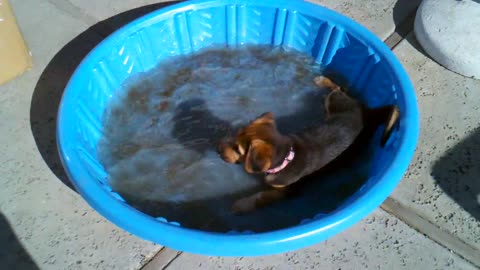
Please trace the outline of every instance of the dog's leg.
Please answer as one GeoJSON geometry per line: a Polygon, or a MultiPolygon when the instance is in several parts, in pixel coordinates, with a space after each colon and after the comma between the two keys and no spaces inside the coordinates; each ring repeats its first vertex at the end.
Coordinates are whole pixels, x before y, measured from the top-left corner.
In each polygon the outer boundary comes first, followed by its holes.
{"type": "Polygon", "coordinates": [[[383,147],[386,143],[394,129],[400,118],[400,112],[397,106],[393,105],[388,105],[390,106],[386,106],[374,109],[366,108],[364,117],[367,128],[374,129],[378,128],[380,125],[384,125],[384,130],[381,138],[380,145],[383,147]]]}
{"type": "Polygon", "coordinates": [[[386,122],[385,129],[382,135],[381,142],[381,146],[383,147],[386,143],[390,136],[392,132],[394,127],[398,121],[400,117],[400,112],[397,106],[391,106],[390,108],[390,112],[386,122]]]}
{"type": "Polygon", "coordinates": [[[320,88],[325,87],[330,90],[333,91],[341,90],[341,87],[328,78],[323,76],[318,76],[314,78],[314,83],[316,86],[320,88]]]}
{"type": "Polygon", "coordinates": [[[248,197],[243,198],[235,202],[232,208],[232,212],[236,214],[243,214],[254,211],[256,209],[265,207],[270,205],[285,198],[287,194],[284,189],[272,189],[265,191],[259,192],[255,194],[248,197]]]}
{"type": "Polygon", "coordinates": [[[352,112],[357,109],[361,107],[360,103],[356,100],[348,95],[344,92],[340,90],[334,90],[329,93],[325,99],[324,103],[326,114],[327,120],[332,114],[348,112],[352,112]]]}
{"type": "Polygon", "coordinates": [[[340,90],[340,87],[334,83],[328,78],[323,76],[316,76],[313,81],[316,86],[320,88],[321,88],[325,87],[331,91],[333,91],[324,96],[325,119],[329,119],[331,114],[331,113],[329,109],[330,105],[330,101],[332,92],[338,90],[340,90]]]}
{"type": "Polygon", "coordinates": [[[350,97],[345,93],[341,87],[328,78],[323,76],[318,76],[314,78],[314,84],[319,87],[325,87],[331,91],[325,98],[324,103],[326,119],[329,119],[332,113],[342,112],[350,109],[350,107],[355,100],[350,97]]]}
{"type": "Polygon", "coordinates": [[[331,96],[333,92],[331,92],[325,97],[324,101],[325,117],[326,121],[327,120],[330,118],[331,114],[330,108],[331,100],[331,96]]]}

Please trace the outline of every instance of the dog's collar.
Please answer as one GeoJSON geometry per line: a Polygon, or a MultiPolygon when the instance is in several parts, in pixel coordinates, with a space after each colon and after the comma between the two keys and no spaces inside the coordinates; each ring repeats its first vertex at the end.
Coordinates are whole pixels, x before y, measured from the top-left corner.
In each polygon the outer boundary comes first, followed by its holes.
{"type": "Polygon", "coordinates": [[[294,159],[295,153],[292,146],[291,148],[290,146],[290,150],[288,154],[280,165],[272,169],[267,170],[266,173],[269,174],[273,174],[277,173],[282,170],[294,159]]]}

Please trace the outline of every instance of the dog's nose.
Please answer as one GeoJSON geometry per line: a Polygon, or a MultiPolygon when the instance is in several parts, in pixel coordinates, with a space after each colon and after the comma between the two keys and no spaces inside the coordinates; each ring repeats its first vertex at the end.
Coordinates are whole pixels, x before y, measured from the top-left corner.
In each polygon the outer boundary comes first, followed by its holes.
{"type": "Polygon", "coordinates": [[[221,156],[223,156],[225,151],[226,147],[225,143],[221,142],[223,143],[219,143],[216,148],[216,152],[221,156]]]}
{"type": "Polygon", "coordinates": [[[253,173],[257,173],[261,172],[262,168],[261,168],[256,164],[251,164],[251,169],[253,173]]]}

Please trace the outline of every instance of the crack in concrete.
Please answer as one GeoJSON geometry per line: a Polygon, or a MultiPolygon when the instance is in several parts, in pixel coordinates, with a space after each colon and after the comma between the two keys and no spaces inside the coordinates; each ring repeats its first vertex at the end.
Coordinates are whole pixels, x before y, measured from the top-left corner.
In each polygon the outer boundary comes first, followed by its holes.
{"type": "Polygon", "coordinates": [[[151,260],[144,264],[140,269],[141,270],[163,270],[167,269],[170,264],[180,256],[183,252],[173,250],[169,248],[165,247],[164,246],[158,253],[153,256],[151,260]]]}
{"type": "Polygon", "coordinates": [[[475,266],[480,267],[480,258],[478,255],[480,251],[474,247],[464,242],[454,235],[441,229],[430,221],[413,210],[403,205],[399,202],[390,197],[380,206],[383,210],[401,220],[410,227],[423,234],[428,238],[433,241],[461,257],[475,266]]]}
{"type": "Polygon", "coordinates": [[[74,18],[80,20],[84,22],[89,26],[93,25],[99,21],[98,19],[85,12],[79,7],[67,0],[48,0],[51,4],[61,11],[70,15],[74,18]]]}

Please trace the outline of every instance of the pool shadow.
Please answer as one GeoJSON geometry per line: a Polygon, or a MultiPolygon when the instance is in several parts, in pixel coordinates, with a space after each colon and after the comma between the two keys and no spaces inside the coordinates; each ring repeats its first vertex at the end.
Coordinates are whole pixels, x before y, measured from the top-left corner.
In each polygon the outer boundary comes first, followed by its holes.
{"type": "MultiPolygon", "coordinates": [[[[141,211],[155,217],[163,217],[170,221],[181,221],[182,226],[210,231],[219,232],[252,230],[258,232],[275,230],[292,226],[297,224],[306,217],[312,217],[320,212],[328,212],[336,208],[330,204],[322,204],[322,207],[303,207],[299,205],[304,199],[295,198],[274,206],[259,210],[244,216],[236,216],[229,210],[236,200],[268,188],[263,182],[263,176],[254,177],[258,180],[258,186],[238,190],[232,193],[207,199],[175,203],[168,200],[148,200],[136,198],[127,194],[120,194],[128,203],[141,211]],[[295,208],[303,208],[302,211],[294,211],[295,208]]],[[[216,151],[217,146],[221,139],[235,134],[237,127],[215,115],[208,107],[207,101],[200,98],[193,98],[182,102],[176,106],[172,120],[174,124],[170,135],[184,147],[204,155],[209,151],[216,151]]],[[[278,123],[285,133],[300,131],[312,119],[316,122],[324,116],[319,104],[323,104],[323,97],[320,93],[308,95],[303,99],[303,109],[296,114],[277,118],[278,123]]],[[[239,166],[226,163],[225,166],[239,166]]],[[[246,177],[253,177],[248,175],[242,170],[246,177]]],[[[196,190],[201,194],[201,190],[196,190]]]]}
{"type": "Polygon", "coordinates": [[[217,117],[209,110],[205,101],[199,98],[194,98],[185,101],[177,105],[173,119],[174,126],[170,135],[185,147],[203,154],[209,150],[215,151],[218,143],[222,138],[233,134],[233,129],[230,123],[217,117]]]}
{"type": "MultiPolygon", "coordinates": [[[[203,154],[209,150],[215,151],[220,140],[225,137],[234,135],[238,127],[232,126],[232,124],[216,116],[209,110],[207,102],[200,98],[192,98],[177,105],[173,118],[174,126],[171,133],[172,138],[174,138],[185,147],[203,154]]],[[[296,133],[323,121],[324,115],[323,105],[324,99],[323,95],[327,92],[320,90],[317,92],[310,92],[304,96],[300,102],[302,105],[300,110],[293,114],[281,116],[276,118],[277,129],[284,134],[296,133]]]]}
{"type": "MultiPolygon", "coordinates": [[[[238,231],[245,231],[264,232],[277,230],[294,226],[300,224],[303,220],[313,218],[318,215],[327,215],[336,209],[357,191],[368,179],[365,175],[349,173],[355,169],[353,163],[345,163],[344,161],[336,163],[337,168],[327,167],[322,170],[304,178],[304,180],[295,186],[290,187],[296,195],[267,207],[259,209],[245,215],[236,215],[231,212],[231,207],[237,200],[269,188],[259,179],[259,186],[208,199],[194,200],[183,202],[138,199],[125,194],[121,194],[128,204],[146,214],[172,222],[178,222],[183,227],[207,231],[224,233],[231,230],[238,231]],[[338,174],[338,168],[342,168],[344,172],[338,174]]],[[[352,161],[350,158],[355,156],[345,156],[346,160],[352,161]]],[[[239,166],[226,164],[225,166],[239,166]]]]}
{"type": "MultiPolygon", "coordinates": [[[[151,216],[165,219],[170,222],[179,222],[182,227],[197,229],[207,231],[224,233],[232,230],[239,231],[244,231],[248,230],[258,232],[271,231],[296,225],[300,222],[301,217],[284,213],[278,207],[272,207],[261,209],[247,215],[234,215],[231,211],[231,207],[235,201],[246,196],[254,194],[264,188],[261,184],[257,187],[251,188],[225,195],[220,196],[210,199],[203,199],[184,202],[176,203],[170,201],[148,200],[134,198],[127,195],[122,195],[127,202],[137,209],[151,216]]],[[[316,214],[312,212],[312,215],[316,214]]]]}
{"type": "Polygon", "coordinates": [[[36,264],[28,253],[22,245],[15,234],[11,226],[5,216],[0,212],[0,264],[2,269],[34,270],[40,269],[36,264]]]}
{"type": "MultiPolygon", "coordinates": [[[[287,200],[244,216],[236,216],[230,211],[230,207],[236,200],[268,188],[264,185],[262,176],[258,177],[259,184],[255,187],[208,199],[177,202],[139,199],[125,194],[121,194],[129,204],[141,211],[152,216],[165,218],[169,221],[180,221],[182,226],[186,227],[218,232],[251,230],[258,232],[276,230],[296,225],[306,218],[311,218],[318,214],[328,214],[339,206],[362,186],[368,178],[366,171],[358,166],[368,154],[369,144],[378,126],[367,126],[352,147],[328,166],[317,172],[305,178],[292,188],[297,195],[287,200]]],[[[171,134],[183,146],[203,154],[208,151],[214,151],[220,139],[233,132],[235,128],[225,121],[216,116],[209,109],[205,100],[198,98],[192,98],[177,105],[173,119],[174,125],[171,134]],[[191,141],[202,142],[192,145],[191,141]]],[[[323,118],[323,99],[321,91],[317,94],[306,95],[302,102],[301,110],[291,115],[278,117],[276,121],[285,134],[303,130],[307,126],[313,124],[323,118]]],[[[225,164],[225,166],[239,166],[237,165],[225,164]]]]}
{"type": "Polygon", "coordinates": [[[98,44],[106,37],[119,28],[135,19],[153,11],[181,1],[174,1],[154,4],[141,7],[124,12],[97,23],[86,30],[65,45],[51,60],[43,71],[35,87],[31,102],[30,113],[30,124],[32,133],[39,151],[42,157],[52,172],[66,185],[74,189],[65,172],[61,163],[56,142],[56,130],[57,112],[63,92],[71,76],[76,68],[85,56],[98,44]]]}
{"type": "Polygon", "coordinates": [[[478,153],[480,150],[480,128],[477,128],[476,131],[452,148],[445,152],[443,156],[434,163],[432,170],[432,176],[445,193],[449,196],[459,205],[473,217],[480,222],[480,203],[479,199],[480,191],[480,157],[478,153]]]}

